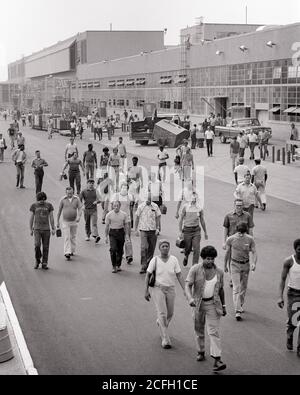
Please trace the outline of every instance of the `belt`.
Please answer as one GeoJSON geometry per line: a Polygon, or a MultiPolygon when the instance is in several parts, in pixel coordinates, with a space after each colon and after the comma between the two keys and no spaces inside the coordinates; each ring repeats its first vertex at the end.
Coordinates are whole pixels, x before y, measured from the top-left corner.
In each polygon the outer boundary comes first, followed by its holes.
{"type": "Polygon", "coordinates": [[[300,294],[300,289],[296,289],[294,288],[288,287],[288,291],[298,293],[300,294]]]}
{"type": "Polygon", "coordinates": [[[205,302],[210,301],[214,299],[214,296],[213,296],[209,298],[202,298],[202,302],[203,301],[205,302]]]}
{"type": "Polygon", "coordinates": [[[249,260],[245,261],[239,261],[232,258],[231,260],[234,262],[241,264],[244,264],[249,263],[249,260]]]}

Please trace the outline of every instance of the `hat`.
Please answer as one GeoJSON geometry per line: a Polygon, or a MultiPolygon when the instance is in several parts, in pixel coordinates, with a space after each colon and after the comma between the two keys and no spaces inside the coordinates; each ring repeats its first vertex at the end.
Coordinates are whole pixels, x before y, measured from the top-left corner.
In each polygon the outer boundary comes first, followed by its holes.
{"type": "Polygon", "coordinates": [[[170,247],[170,242],[168,241],[169,240],[163,239],[159,241],[159,248],[160,248],[162,244],[168,244],[170,247]]]}
{"type": "Polygon", "coordinates": [[[95,183],[95,180],[93,179],[88,179],[87,183],[95,183]]]}
{"type": "Polygon", "coordinates": [[[104,149],[103,147],[103,152],[108,152],[109,150],[108,146],[107,148],[106,146],[104,149]]]}

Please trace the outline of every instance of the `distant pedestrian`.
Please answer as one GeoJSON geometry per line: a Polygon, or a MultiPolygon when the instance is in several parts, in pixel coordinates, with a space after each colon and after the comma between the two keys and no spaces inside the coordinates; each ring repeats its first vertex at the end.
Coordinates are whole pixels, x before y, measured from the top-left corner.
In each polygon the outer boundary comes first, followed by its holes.
{"type": "Polygon", "coordinates": [[[253,132],[255,131],[251,130],[249,136],[248,134],[248,139],[250,151],[250,160],[254,160],[255,154],[255,147],[257,146],[258,142],[258,136],[253,132]]]}
{"type": "Polygon", "coordinates": [[[166,180],[166,174],[167,160],[169,159],[169,155],[167,151],[165,150],[164,146],[160,146],[158,152],[157,157],[159,162],[158,167],[159,167],[158,176],[159,180],[160,180],[163,182],[167,181],[166,180]]]}
{"type": "Polygon", "coordinates": [[[197,138],[197,126],[195,123],[192,128],[190,133],[191,141],[191,149],[195,149],[196,148],[197,138]]]}
{"type": "Polygon", "coordinates": [[[52,139],[53,135],[53,119],[49,118],[47,122],[47,123],[48,139],[52,139]]]}
{"type": "Polygon", "coordinates": [[[70,139],[70,143],[68,144],[67,145],[65,149],[65,161],[66,161],[74,156],[75,153],[77,153],[77,158],[79,155],[77,145],[76,146],[74,137],[71,137],[70,139]]]}
{"type": "Polygon", "coordinates": [[[291,125],[290,139],[293,140],[297,140],[295,141],[299,140],[299,134],[298,130],[293,122],[291,125]]]}
{"type": "Polygon", "coordinates": [[[26,127],[26,115],[24,112],[21,117],[22,122],[22,126],[25,127],[26,127]]]}
{"type": "Polygon", "coordinates": [[[70,124],[70,128],[71,136],[72,137],[75,139],[76,135],[76,122],[74,118],[73,119],[70,124]]]}
{"type": "Polygon", "coordinates": [[[4,152],[7,148],[6,142],[4,138],[3,139],[3,135],[4,134],[0,133],[0,162],[2,163],[4,160],[4,152]]]}
{"type": "Polygon", "coordinates": [[[94,179],[95,171],[96,168],[97,170],[97,155],[95,151],[93,150],[93,146],[92,144],[88,144],[88,150],[84,152],[83,159],[83,167],[85,168],[85,172],[87,180],[92,179],[94,179]]]}
{"type": "Polygon", "coordinates": [[[78,119],[80,120],[78,120],[76,128],[80,137],[81,141],[82,140],[84,129],[83,124],[81,118],[78,119]]]}
{"type": "Polygon", "coordinates": [[[212,127],[210,126],[208,126],[206,132],[205,131],[206,142],[208,157],[214,156],[213,155],[213,143],[215,135],[212,127]]]}
{"type": "Polygon", "coordinates": [[[170,349],[172,346],[168,331],[171,320],[174,314],[175,292],[176,281],[177,279],[185,295],[184,286],[184,280],[182,276],[181,269],[177,259],[175,256],[170,255],[170,242],[166,240],[160,240],[159,245],[160,255],[153,258],[150,262],[147,271],[145,282],[145,298],[148,302],[152,296],[157,312],[157,321],[156,321],[160,334],[162,343],[161,344],[163,349],[170,349]],[[154,287],[149,288],[149,278],[155,270],[155,282],[154,287]]]}
{"type": "Polygon", "coordinates": [[[31,166],[34,170],[35,180],[36,190],[36,194],[37,194],[42,191],[43,180],[44,174],[44,167],[48,167],[48,163],[43,159],[41,157],[40,151],[38,150],[34,153],[36,154],[36,158],[33,161],[31,166]]]}
{"type": "Polygon", "coordinates": [[[193,249],[193,265],[198,264],[200,252],[201,230],[200,224],[201,225],[205,236],[205,240],[208,240],[208,237],[206,225],[204,217],[204,213],[202,208],[199,204],[198,196],[196,192],[193,192],[191,202],[186,204],[183,208],[181,214],[179,222],[179,229],[180,237],[184,239],[185,245],[185,257],[183,262],[183,266],[187,266],[189,256],[193,249]]]}
{"type": "Polygon", "coordinates": [[[256,187],[262,203],[262,211],[266,210],[266,202],[267,204],[266,196],[266,192],[265,190],[268,177],[268,175],[266,167],[261,164],[261,159],[255,159],[255,163],[256,165],[252,170],[252,177],[251,181],[255,186],[256,187]]]}
{"type": "Polygon", "coordinates": [[[10,140],[10,145],[12,151],[15,147],[16,133],[15,128],[11,125],[13,124],[11,124],[7,132],[10,140]]]}
{"type": "Polygon", "coordinates": [[[182,168],[182,177],[183,181],[188,181],[192,180],[194,168],[194,158],[192,153],[190,147],[187,147],[186,151],[182,158],[181,164],[182,168]]]}
{"type": "Polygon", "coordinates": [[[238,185],[234,194],[235,199],[241,199],[243,202],[244,211],[247,211],[251,216],[253,220],[254,209],[257,200],[259,203],[261,208],[263,208],[261,199],[256,187],[251,182],[251,176],[250,172],[245,175],[244,182],[238,185]]]}
{"type": "Polygon", "coordinates": [[[119,157],[120,155],[120,171],[124,172],[125,167],[125,162],[127,158],[127,152],[126,147],[123,141],[123,137],[119,137],[119,144],[117,145],[118,153],[119,157]]]}
{"type": "Polygon", "coordinates": [[[147,201],[139,205],[136,212],[136,216],[135,229],[137,236],[140,235],[141,241],[141,269],[140,274],[146,273],[149,263],[153,257],[155,251],[157,240],[157,236],[159,235],[161,227],[161,213],[159,208],[156,204],[151,201],[151,194],[148,194],[147,201]]]}
{"type": "Polygon", "coordinates": [[[25,138],[22,133],[23,132],[18,132],[17,135],[17,145],[19,149],[21,147],[19,146],[24,146],[25,148],[25,138]]]}
{"type": "Polygon", "coordinates": [[[110,249],[111,261],[113,268],[113,273],[121,272],[121,267],[124,249],[125,237],[128,233],[128,218],[126,213],[120,210],[120,202],[116,200],[113,204],[113,210],[108,213],[105,220],[106,226],[105,232],[106,238],[106,242],[108,245],[108,238],[110,242],[110,249]]]}
{"type": "Polygon", "coordinates": [[[104,147],[102,151],[103,153],[100,157],[99,169],[99,173],[98,182],[99,183],[104,180],[105,177],[108,177],[108,164],[110,156],[109,149],[108,147],[104,147]]]}
{"type": "Polygon", "coordinates": [[[100,239],[101,239],[99,235],[97,223],[98,219],[97,205],[101,203],[101,199],[100,195],[96,189],[94,185],[95,183],[94,179],[89,179],[87,182],[87,188],[82,191],[80,195],[80,199],[81,203],[84,203],[84,217],[85,221],[86,241],[90,241],[91,235],[95,240],[95,244],[99,243],[100,239]]]}
{"type": "MultiPolygon", "coordinates": [[[[299,312],[300,300],[300,239],[296,239],[294,242],[294,248],[295,254],[285,259],[283,267],[279,289],[279,298],[277,303],[280,308],[284,308],[284,299],[283,295],[287,278],[289,278],[288,282],[287,297],[287,312],[288,316],[287,327],[287,339],[286,346],[289,351],[293,351],[293,336],[298,324],[299,328],[299,315],[297,311],[299,312]]],[[[300,359],[300,331],[298,332],[297,349],[297,355],[300,359]]]]}
{"type": "Polygon", "coordinates": [[[103,140],[102,139],[102,129],[101,125],[100,120],[96,119],[93,123],[94,139],[95,140],[97,140],[97,136],[99,141],[103,140]]]}
{"type": "Polygon", "coordinates": [[[259,143],[260,144],[260,148],[263,159],[265,160],[266,157],[269,156],[268,145],[270,137],[271,139],[271,134],[269,130],[268,131],[267,129],[262,132],[259,143]]]}
{"type": "Polygon", "coordinates": [[[24,189],[25,188],[24,183],[25,165],[27,158],[23,145],[22,145],[13,153],[12,160],[14,161],[17,171],[17,180],[16,187],[18,188],[20,184],[20,189],[24,189]]]}
{"type": "Polygon", "coordinates": [[[227,315],[225,300],[225,296],[223,282],[224,272],[218,268],[215,263],[217,252],[213,246],[205,246],[201,252],[201,257],[203,262],[193,266],[190,270],[186,279],[185,291],[189,304],[193,309],[194,328],[197,344],[197,361],[205,361],[205,325],[210,341],[210,354],[214,361],[213,371],[216,372],[226,369],[226,365],[222,362],[221,357],[222,352],[220,334],[220,318],[227,315]]]}
{"type": "Polygon", "coordinates": [[[235,167],[234,172],[235,181],[237,185],[245,181],[245,175],[250,172],[250,168],[244,164],[244,159],[242,156],[238,161],[239,164],[235,167]]]}
{"type": "Polygon", "coordinates": [[[234,136],[231,143],[230,144],[230,154],[232,161],[232,170],[234,171],[236,167],[237,163],[237,159],[239,155],[240,145],[237,141],[237,137],[235,136],[234,136]]]}
{"type": "Polygon", "coordinates": [[[239,156],[240,158],[244,158],[245,150],[247,148],[248,144],[248,139],[244,132],[240,132],[239,137],[238,135],[237,142],[239,143],[240,147],[239,152],[239,156]]]}
{"type": "Polygon", "coordinates": [[[55,227],[53,213],[54,209],[51,203],[47,202],[47,195],[43,192],[39,192],[36,197],[37,202],[31,205],[30,209],[31,213],[30,222],[30,228],[31,236],[34,236],[35,254],[35,264],[34,268],[38,269],[40,264],[42,264],[42,269],[48,270],[48,258],[49,254],[50,234],[50,223],[52,230],[52,235],[55,235],[55,227]],[[40,250],[42,245],[42,251],[40,250]]]}
{"type": "Polygon", "coordinates": [[[78,157],[76,151],[73,156],[69,159],[66,162],[62,171],[62,175],[69,166],[69,185],[75,192],[74,185],[76,181],[76,185],[77,195],[79,195],[81,191],[81,178],[80,167],[82,170],[84,176],[85,174],[85,170],[81,160],[78,157]]]}
{"type": "Polygon", "coordinates": [[[108,162],[109,170],[109,176],[114,182],[115,193],[119,191],[119,187],[120,169],[121,159],[118,153],[118,148],[116,147],[114,148],[113,149],[113,153],[110,157],[108,162]]]}
{"type": "Polygon", "coordinates": [[[78,225],[82,214],[82,206],[79,197],[75,196],[72,188],[67,186],[66,191],[66,195],[62,198],[60,202],[59,207],[57,218],[57,228],[60,229],[60,221],[61,213],[63,216],[63,226],[62,224],[64,235],[64,254],[67,260],[70,260],[73,255],[74,257],[76,250],[76,241],[78,225]]]}
{"type": "Polygon", "coordinates": [[[252,253],[253,257],[253,262],[251,265],[251,270],[255,272],[257,261],[257,256],[255,244],[253,237],[246,234],[247,230],[247,223],[242,222],[237,225],[237,233],[234,235],[229,237],[226,242],[226,251],[224,263],[224,270],[226,274],[228,271],[230,259],[231,261],[231,276],[233,284],[233,300],[235,311],[235,317],[238,322],[242,320],[241,314],[244,313],[243,304],[244,306],[250,268],[250,259],[249,254],[252,253]]]}

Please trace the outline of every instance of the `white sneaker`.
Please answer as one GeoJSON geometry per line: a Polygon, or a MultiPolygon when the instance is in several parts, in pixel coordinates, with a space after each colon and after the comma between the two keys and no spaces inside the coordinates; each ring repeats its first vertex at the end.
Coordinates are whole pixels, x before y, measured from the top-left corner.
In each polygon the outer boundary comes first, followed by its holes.
{"type": "Polygon", "coordinates": [[[85,241],[86,239],[86,241],[90,241],[90,237],[86,237],[85,241]]]}

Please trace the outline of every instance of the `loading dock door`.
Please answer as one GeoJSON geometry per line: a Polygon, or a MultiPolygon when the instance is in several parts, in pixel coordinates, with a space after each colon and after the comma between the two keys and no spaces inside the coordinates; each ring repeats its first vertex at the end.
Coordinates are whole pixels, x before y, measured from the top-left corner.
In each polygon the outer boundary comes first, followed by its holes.
{"type": "Polygon", "coordinates": [[[215,99],[215,103],[216,115],[220,113],[222,118],[226,118],[227,116],[227,107],[228,97],[216,97],[215,99]]]}

